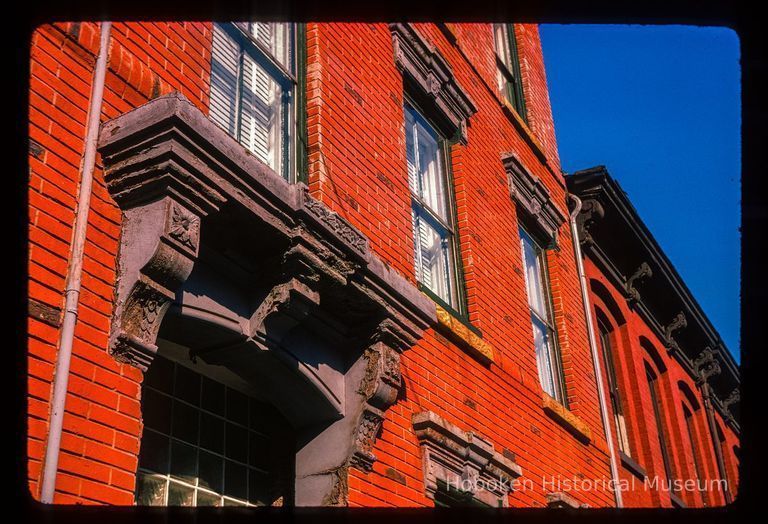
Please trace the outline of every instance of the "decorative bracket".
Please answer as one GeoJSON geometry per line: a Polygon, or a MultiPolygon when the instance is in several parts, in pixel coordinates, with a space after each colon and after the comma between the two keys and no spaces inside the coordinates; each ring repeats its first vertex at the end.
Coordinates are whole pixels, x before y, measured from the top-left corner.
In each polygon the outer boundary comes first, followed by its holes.
{"type": "Polygon", "coordinates": [[[591,234],[591,229],[596,221],[603,218],[606,215],[603,207],[597,199],[587,199],[582,202],[582,207],[576,219],[580,242],[583,246],[594,245],[594,240],[591,234]]]}
{"type": "Polygon", "coordinates": [[[350,464],[364,471],[370,471],[376,459],[375,455],[371,451],[374,445],[384,417],[384,412],[396,401],[402,382],[400,371],[400,357],[398,352],[384,342],[376,341],[365,352],[364,357],[367,361],[364,378],[358,391],[365,399],[358,422],[355,436],[353,440],[353,449],[350,455],[350,464]]]}
{"type": "Polygon", "coordinates": [[[701,385],[708,381],[709,378],[720,373],[721,369],[720,365],[716,358],[715,352],[710,347],[706,347],[693,362],[694,369],[697,377],[696,381],[698,385],[701,385]]]}
{"type": "Polygon", "coordinates": [[[641,302],[641,296],[636,286],[636,282],[639,282],[653,276],[653,273],[650,266],[646,262],[642,262],[633,275],[626,281],[626,291],[629,298],[630,302],[641,302]]]}
{"type": "Polygon", "coordinates": [[[664,338],[667,349],[671,352],[678,351],[680,348],[677,342],[673,337],[672,333],[687,326],[687,321],[683,312],[679,312],[673,319],[664,329],[664,338]]]}
{"type": "Polygon", "coordinates": [[[730,406],[739,402],[740,400],[740,392],[738,387],[731,392],[727,398],[722,401],[722,407],[727,419],[731,422],[735,422],[735,419],[731,410],[730,406]]]}

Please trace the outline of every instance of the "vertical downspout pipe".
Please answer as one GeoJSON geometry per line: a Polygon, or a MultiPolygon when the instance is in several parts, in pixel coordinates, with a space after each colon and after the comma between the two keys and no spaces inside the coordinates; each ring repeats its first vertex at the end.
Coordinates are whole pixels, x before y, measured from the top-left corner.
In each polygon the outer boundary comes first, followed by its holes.
{"type": "Polygon", "coordinates": [[[80,183],[73,235],[71,258],[69,263],[65,296],[64,316],[60,333],[59,346],[53,384],[49,428],[46,445],[40,501],[47,504],[53,503],[61,442],[62,431],[75,327],[77,322],[83,263],[94,170],[96,161],[96,151],[108,57],[111,22],[106,21],[101,23],[100,47],[95,67],[89,107],[85,141],[85,147],[81,170],[80,183]]]}
{"type": "MultiPolygon", "coordinates": [[[[709,384],[704,380],[701,388],[710,434],[716,458],[719,474],[726,481],[728,477],[726,473],[725,466],[715,421],[713,407],[711,399],[711,393],[709,384]]],[[[724,493],[726,504],[732,503],[731,487],[726,485],[724,493]]]]}
{"type": "Polygon", "coordinates": [[[583,264],[582,255],[576,222],[576,218],[582,208],[582,202],[576,195],[568,194],[573,201],[575,206],[570,215],[570,222],[572,237],[581,287],[581,291],[588,332],[588,336],[596,377],[601,416],[609,450],[611,475],[616,505],[619,508],[623,507],[622,493],[618,480],[618,468],[612,433],[609,420],[602,373],[593,324],[586,277],[583,264]]]}

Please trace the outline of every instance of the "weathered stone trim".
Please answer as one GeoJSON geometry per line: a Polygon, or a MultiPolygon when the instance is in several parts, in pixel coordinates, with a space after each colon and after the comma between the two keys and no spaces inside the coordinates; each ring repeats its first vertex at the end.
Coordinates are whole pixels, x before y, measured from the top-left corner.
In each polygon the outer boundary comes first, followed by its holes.
{"type": "Polygon", "coordinates": [[[480,501],[495,508],[500,500],[504,507],[508,506],[508,493],[513,489],[513,481],[522,475],[522,470],[519,465],[495,450],[493,444],[484,438],[470,431],[465,431],[430,411],[413,414],[412,419],[414,430],[422,448],[426,496],[434,498],[440,484],[454,487],[480,501]]]}
{"type": "Polygon", "coordinates": [[[553,492],[547,494],[547,507],[552,508],[588,508],[590,505],[579,503],[574,497],[562,492],[553,492]]]}
{"type": "Polygon", "coordinates": [[[461,346],[466,348],[470,353],[482,362],[486,364],[495,361],[495,356],[493,347],[470,329],[463,323],[446,310],[440,306],[436,304],[436,311],[438,324],[438,328],[460,343],[461,346]]]}
{"type": "Polygon", "coordinates": [[[549,192],[542,181],[529,172],[514,153],[504,153],[501,158],[507,173],[510,192],[512,198],[527,214],[550,241],[549,247],[557,246],[557,235],[559,228],[566,220],[565,214],[553,203],[549,192]]]}
{"type": "Polygon", "coordinates": [[[556,400],[546,393],[542,393],[542,405],[546,413],[583,443],[589,443],[592,439],[592,433],[589,426],[577,416],[566,408],[556,400]]]}
{"type": "Polygon", "coordinates": [[[447,120],[457,133],[461,142],[466,144],[466,122],[478,109],[464,90],[458,84],[449,65],[439,52],[420,35],[410,23],[391,23],[389,25],[393,40],[395,64],[403,73],[408,75],[429,98],[433,100],[437,109],[442,117],[447,120]]]}

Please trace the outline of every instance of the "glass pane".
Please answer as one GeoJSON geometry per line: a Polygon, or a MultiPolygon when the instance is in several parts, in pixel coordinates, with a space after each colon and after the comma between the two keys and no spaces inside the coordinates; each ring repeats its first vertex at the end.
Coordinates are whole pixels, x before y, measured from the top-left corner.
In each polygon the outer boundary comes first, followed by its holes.
{"type": "Polygon", "coordinates": [[[152,471],[164,474],[168,472],[169,445],[169,441],[168,437],[155,432],[145,427],[141,442],[141,447],[139,461],[139,467],[152,471]]]}
{"type": "Polygon", "coordinates": [[[161,506],[165,505],[165,500],[166,480],[160,477],[152,476],[142,473],[138,473],[138,480],[137,478],[138,490],[136,500],[137,505],[161,506]]]}
{"type": "Polygon", "coordinates": [[[428,206],[435,213],[444,221],[449,222],[448,208],[445,188],[442,149],[437,133],[410,107],[406,105],[406,117],[407,153],[409,168],[409,178],[412,191],[418,195],[428,206]]]}
{"type": "Polygon", "coordinates": [[[425,218],[414,211],[413,215],[415,235],[415,242],[416,274],[417,280],[450,305],[455,305],[455,291],[453,287],[453,259],[451,245],[449,236],[442,237],[438,232],[425,218]]]}
{"type": "Polygon", "coordinates": [[[173,440],[171,446],[171,475],[192,483],[197,475],[196,467],[197,457],[197,448],[183,443],[179,441],[173,440]]]}
{"type": "Polygon", "coordinates": [[[277,172],[281,173],[282,159],[282,89],[253,57],[245,55],[243,59],[240,133],[239,141],[259,159],[277,172]]]}
{"type": "Polygon", "coordinates": [[[173,406],[173,431],[172,435],[177,438],[196,445],[198,441],[198,419],[199,411],[188,405],[178,401],[174,401],[173,406]]]}
{"type": "Polygon", "coordinates": [[[226,498],[224,500],[224,506],[246,506],[246,503],[226,498]]]}
{"type": "Polygon", "coordinates": [[[547,330],[545,325],[538,319],[532,315],[532,321],[534,341],[539,376],[542,387],[544,391],[554,398],[558,398],[557,391],[555,384],[554,370],[552,364],[547,330]]]}
{"type": "Polygon", "coordinates": [[[270,457],[270,449],[268,440],[264,436],[254,432],[249,432],[249,465],[255,467],[265,470],[269,469],[269,459],[277,457],[270,457]]]}
{"type": "Polygon", "coordinates": [[[237,423],[247,426],[248,422],[248,400],[247,396],[239,392],[229,388],[227,388],[227,409],[226,418],[237,423]]]}
{"type": "Polygon", "coordinates": [[[174,363],[160,355],[156,356],[145,375],[144,380],[144,385],[172,395],[174,383],[174,363]]]}
{"type": "Polygon", "coordinates": [[[221,493],[223,486],[223,460],[221,457],[201,450],[199,457],[199,472],[198,476],[199,480],[198,486],[203,487],[221,493]]]}
{"type": "Polygon", "coordinates": [[[248,499],[250,503],[260,505],[270,505],[273,501],[271,500],[273,497],[272,493],[275,487],[271,481],[270,477],[266,474],[255,470],[249,470],[249,494],[248,499]]]}
{"type": "Polygon", "coordinates": [[[176,367],[176,379],[174,396],[196,406],[199,406],[200,388],[200,375],[185,367],[177,364],[176,367]]]}
{"type": "Polygon", "coordinates": [[[244,499],[247,497],[247,471],[246,467],[240,464],[227,460],[225,463],[225,477],[224,494],[235,498],[244,499]]]}
{"type": "Polygon", "coordinates": [[[524,230],[520,228],[520,232],[525,270],[525,275],[528,298],[531,309],[537,313],[540,318],[550,321],[546,305],[545,284],[540,257],[543,257],[541,250],[524,230]]]}
{"type": "Polygon", "coordinates": [[[511,62],[509,48],[509,39],[506,24],[494,24],[495,49],[499,58],[504,65],[509,66],[511,62]]]}
{"type": "Polygon", "coordinates": [[[178,484],[171,481],[169,484],[168,501],[168,506],[194,506],[194,488],[178,484]]]}
{"type": "Polygon", "coordinates": [[[217,495],[206,493],[207,492],[197,491],[197,506],[221,506],[221,497],[217,495]]]}
{"type": "Polygon", "coordinates": [[[233,40],[218,24],[214,24],[212,44],[212,50],[210,84],[210,105],[209,112],[210,118],[232,136],[236,137],[237,111],[237,95],[239,79],[240,48],[238,43],[233,40]]]}
{"type": "Polygon", "coordinates": [[[202,412],[201,416],[200,439],[200,446],[212,451],[223,454],[224,450],[224,420],[202,412]]]}
{"type": "Polygon", "coordinates": [[[253,37],[268,50],[277,61],[283,65],[286,69],[290,70],[290,28],[289,24],[281,23],[254,22],[250,24],[250,31],[253,37]]]}
{"type": "Polygon", "coordinates": [[[227,422],[226,431],[226,457],[242,462],[246,462],[248,454],[248,440],[247,430],[244,428],[227,422]]]}
{"type": "Polygon", "coordinates": [[[166,434],[170,434],[171,424],[171,398],[147,387],[142,390],[142,407],[143,419],[145,426],[166,434]]]}
{"type": "Polygon", "coordinates": [[[202,377],[201,407],[214,413],[223,414],[225,404],[224,402],[225,388],[222,384],[210,379],[206,377],[202,377]]]}

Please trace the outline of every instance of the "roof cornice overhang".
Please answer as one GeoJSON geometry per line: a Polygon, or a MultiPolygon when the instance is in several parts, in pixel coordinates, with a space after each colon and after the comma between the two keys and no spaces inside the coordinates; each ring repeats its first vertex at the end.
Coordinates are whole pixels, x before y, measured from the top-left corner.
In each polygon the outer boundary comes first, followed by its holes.
{"type": "Polygon", "coordinates": [[[584,252],[624,295],[630,305],[665,344],[668,351],[694,379],[699,379],[696,361],[708,347],[712,350],[721,369],[717,377],[708,379],[715,397],[713,404],[738,432],[738,424],[722,400],[730,396],[740,383],[740,374],[738,366],[713,325],[647,227],[617,181],[612,178],[603,165],[576,172],[566,177],[567,190],[581,199],[587,209],[594,209],[593,201],[601,211],[596,220],[593,212],[579,224],[584,230],[584,220],[588,222],[582,239],[584,252]],[[644,263],[651,271],[641,271],[644,263]],[[636,282],[638,276],[648,280],[636,282]],[[681,329],[685,330],[685,337],[681,336],[681,329]],[[683,314],[676,317],[674,311],[683,314]]]}

